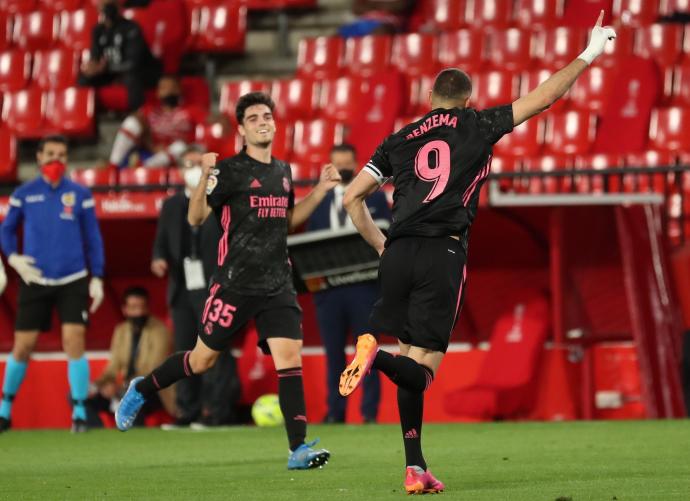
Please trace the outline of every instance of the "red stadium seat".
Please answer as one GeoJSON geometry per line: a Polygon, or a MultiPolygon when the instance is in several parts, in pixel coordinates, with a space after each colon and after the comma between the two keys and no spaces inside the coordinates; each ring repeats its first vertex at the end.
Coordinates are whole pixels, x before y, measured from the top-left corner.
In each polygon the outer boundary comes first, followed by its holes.
{"type": "Polygon", "coordinates": [[[93,27],[98,23],[98,12],[93,7],[87,7],[70,12],[62,12],[60,16],[60,41],[63,46],[76,50],[88,50],[91,46],[91,35],[93,27]]]}
{"type": "Polygon", "coordinates": [[[631,28],[623,26],[617,26],[615,43],[606,43],[604,52],[597,60],[597,65],[610,67],[618,64],[624,59],[633,55],[634,48],[635,30],[631,28]]]}
{"type": "Polygon", "coordinates": [[[519,82],[518,75],[512,72],[495,70],[483,73],[473,76],[473,90],[470,105],[478,109],[483,109],[499,105],[508,104],[512,103],[519,96],[519,82]]]}
{"type": "Polygon", "coordinates": [[[347,39],[345,47],[345,66],[351,74],[366,76],[381,72],[387,71],[391,64],[391,54],[392,38],[385,35],[371,35],[363,37],[347,39]]]}
{"type": "MultiPolygon", "coordinates": [[[[660,174],[625,174],[623,177],[623,190],[628,193],[643,192],[649,192],[664,193],[666,184],[666,177],[672,177],[672,174],[658,173],[660,174]]],[[[663,166],[675,166],[677,158],[674,152],[664,151],[648,150],[641,153],[634,153],[627,155],[626,162],[626,166],[631,167],[640,167],[645,168],[663,166]]]]}
{"type": "Polygon", "coordinates": [[[494,147],[494,151],[499,155],[518,157],[533,156],[538,155],[542,147],[545,129],[545,125],[544,120],[535,117],[514,128],[512,132],[503,136],[494,147]]]}
{"type": "Polygon", "coordinates": [[[11,16],[1,11],[0,12],[0,50],[4,50],[10,46],[11,42],[11,35],[12,29],[11,16]]]}
{"type": "Polygon", "coordinates": [[[84,2],[81,0],[39,0],[39,4],[41,5],[42,9],[54,11],[54,12],[71,11],[81,8],[84,2]]]}
{"type": "Polygon", "coordinates": [[[208,152],[216,152],[223,158],[231,156],[236,153],[235,142],[235,133],[233,129],[226,124],[221,122],[216,122],[204,124],[198,124],[195,131],[195,142],[202,144],[208,152]]]}
{"type": "Polygon", "coordinates": [[[513,0],[474,0],[468,2],[467,15],[467,23],[476,27],[480,26],[483,27],[489,26],[493,28],[504,28],[510,25],[513,20],[513,0]]]}
{"type": "Polygon", "coordinates": [[[37,88],[29,88],[12,93],[5,93],[3,100],[3,104],[2,117],[3,121],[12,131],[18,138],[33,138],[43,136],[44,99],[41,90],[37,88]]]}
{"type": "Polygon", "coordinates": [[[674,68],[672,81],[673,81],[671,96],[672,105],[683,106],[690,106],[690,64],[686,63],[687,64],[680,65],[674,68]]]}
{"type": "Polygon", "coordinates": [[[411,33],[404,35],[399,35],[394,38],[392,53],[392,60],[393,64],[402,73],[410,76],[414,76],[431,73],[436,69],[437,51],[437,37],[430,34],[421,34],[411,33]]]}
{"type": "Polygon", "coordinates": [[[393,130],[398,131],[408,125],[421,119],[423,115],[409,115],[411,116],[398,117],[395,121],[393,130]]]}
{"type": "Polygon", "coordinates": [[[75,169],[70,172],[70,178],[75,182],[87,187],[104,186],[116,186],[116,176],[117,172],[113,169],[99,168],[86,168],[84,169],[75,169]]]}
{"type": "Polygon", "coordinates": [[[312,181],[318,177],[318,172],[313,165],[305,165],[300,163],[294,162],[290,162],[291,171],[292,175],[292,180],[297,182],[304,181],[312,181]]]}
{"type": "Polygon", "coordinates": [[[272,146],[272,154],[273,156],[282,160],[289,160],[292,155],[293,147],[294,127],[291,123],[278,121],[276,124],[276,134],[275,134],[272,146]]]}
{"type": "Polygon", "coordinates": [[[316,0],[247,0],[246,3],[247,7],[250,11],[259,10],[275,10],[289,8],[313,8],[318,6],[316,0]]]}
{"type": "Polygon", "coordinates": [[[685,151],[690,151],[690,108],[672,107],[653,110],[650,122],[650,128],[649,132],[650,142],[650,147],[662,151],[674,152],[685,151]]]}
{"type": "Polygon", "coordinates": [[[300,119],[308,119],[313,117],[317,102],[318,95],[316,86],[313,80],[309,79],[294,78],[287,80],[278,80],[273,82],[271,93],[273,99],[276,104],[275,113],[276,117],[280,119],[292,121],[300,119]]]}
{"type": "Polygon", "coordinates": [[[518,0],[516,7],[516,16],[518,24],[525,28],[531,29],[538,28],[550,28],[558,25],[562,20],[564,9],[564,0],[518,0]]]}
{"type": "Polygon", "coordinates": [[[574,107],[578,109],[588,110],[601,113],[608,100],[609,95],[612,90],[613,80],[615,76],[613,70],[605,67],[597,66],[592,66],[588,71],[584,72],[578,79],[573,86],[570,94],[570,98],[574,107]]]}
{"type": "Polygon", "coordinates": [[[492,66],[498,69],[513,70],[525,70],[532,66],[534,50],[530,31],[514,28],[510,28],[506,30],[499,30],[491,32],[489,38],[489,45],[488,60],[492,66]]]}
{"type": "MultiPolygon", "coordinates": [[[[518,160],[512,156],[503,156],[499,155],[492,156],[491,161],[491,170],[492,174],[509,173],[517,172],[519,168],[518,160]]],[[[502,191],[515,191],[515,187],[517,186],[517,178],[504,178],[499,181],[499,185],[502,191]]]]}
{"type": "Polygon", "coordinates": [[[36,8],[36,0],[3,0],[0,10],[10,13],[26,13],[34,11],[36,8]]]}
{"type": "Polygon", "coordinates": [[[455,30],[467,25],[466,20],[466,14],[467,0],[431,0],[428,4],[428,20],[432,22],[434,27],[438,30],[445,31],[455,30]]]}
{"type": "Polygon", "coordinates": [[[28,13],[20,14],[15,15],[14,19],[12,40],[15,44],[24,49],[32,51],[50,48],[54,43],[57,38],[58,32],[58,19],[56,15],[51,12],[43,11],[36,11],[28,13]]]}
{"type": "Polygon", "coordinates": [[[575,157],[575,168],[574,183],[575,191],[579,193],[599,194],[607,192],[607,184],[608,186],[608,192],[616,193],[621,191],[621,179],[620,175],[578,175],[577,170],[589,169],[599,170],[615,168],[623,166],[624,162],[624,158],[620,155],[610,154],[593,154],[575,157]]]}
{"type": "Polygon", "coordinates": [[[323,164],[328,161],[330,149],[333,144],[338,144],[342,142],[344,135],[343,126],[334,122],[321,119],[310,121],[299,121],[295,123],[294,130],[294,139],[293,154],[291,160],[296,162],[314,166],[323,164]]]}
{"type": "Polygon", "coordinates": [[[142,186],[146,185],[157,186],[167,186],[168,168],[156,168],[138,167],[136,168],[122,169],[119,173],[119,185],[124,186],[142,186]]]}
{"type": "Polygon", "coordinates": [[[17,175],[17,142],[14,136],[10,130],[4,126],[0,126],[0,181],[6,182],[11,181],[16,181],[17,175]]]}
{"type": "Polygon", "coordinates": [[[221,88],[219,111],[229,117],[234,124],[235,120],[235,105],[237,101],[241,96],[250,92],[258,91],[265,92],[270,92],[270,83],[263,81],[242,80],[240,81],[226,82],[221,88]]]}
{"type": "Polygon", "coordinates": [[[298,52],[297,71],[299,75],[314,77],[318,79],[335,77],[339,74],[342,64],[344,48],[344,40],[340,37],[335,36],[333,37],[327,37],[305,38],[299,41],[298,52]]]}
{"type": "Polygon", "coordinates": [[[95,131],[95,91],[91,88],[70,87],[68,88],[49,92],[46,101],[46,119],[48,128],[69,136],[81,136],[85,137],[92,136],[95,131]]]}
{"type": "Polygon", "coordinates": [[[192,14],[196,21],[193,31],[194,38],[192,44],[192,50],[206,52],[239,53],[244,52],[246,31],[246,6],[233,0],[223,0],[217,5],[209,5],[199,8],[197,13],[192,14]]]}
{"type": "MultiPolygon", "coordinates": [[[[539,193],[548,193],[552,194],[561,192],[568,191],[571,183],[569,177],[557,176],[548,176],[544,177],[525,177],[519,180],[519,191],[536,194],[539,193]]],[[[565,155],[555,154],[557,155],[543,155],[536,157],[525,158],[522,162],[522,169],[526,172],[543,172],[547,173],[561,171],[571,171],[572,163],[569,157],[565,155]]]]}
{"type": "Polygon", "coordinates": [[[181,0],[159,0],[151,3],[147,8],[126,9],[124,13],[125,17],[135,20],[140,26],[152,53],[162,61],[165,73],[174,74],[178,72],[180,62],[188,36],[188,21],[184,6],[181,0]]]}
{"type": "Polygon", "coordinates": [[[664,0],[661,6],[660,10],[662,15],[672,15],[675,13],[686,13],[690,12],[690,3],[686,0],[664,0]]]}
{"type": "Polygon", "coordinates": [[[482,31],[465,29],[441,34],[439,41],[439,53],[438,58],[440,63],[444,66],[448,66],[457,67],[468,72],[473,72],[478,70],[482,65],[484,58],[484,36],[482,31]]]}
{"type": "Polygon", "coordinates": [[[681,55],[683,47],[683,26],[672,24],[655,24],[638,29],[635,41],[635,54],[645,58],[653,59],[661,66],[669,66],[675,64],[679,59],[681,55]]]}
{"type": "Polygon", "coordinates": [[[341,77],[341,78],[330,80],[326,80],[322,82],[319,105],[319,114],[325,118],[330,120],[349,123],[357,119],[360,111],[359,106],[362,92],[361,87],[362,83],[360,79],[356,77],[341,77]]]}
{"type": "Polygon", "coordinates": [[[77,85],[76,84],[79,72],[79,52],[69,49],[57,48],[55,49],[35,52],[32,76],[33,83],[45,90],[50,89],[61,89],[77,85]]]}
{"type": "Polygon", "coordinates": [[[405,85],[406,85],[405,95],[407,98],[407,104],[403,108],[403,112],[408,115],[415,115],[419,114],[423,115],[430,111],[429,92],[432,88],[435,79],[435,75],[426,75],[420,77],[410,78],[406,79],[405,85]]]}
{"type": "Polygon", "coordinates": [[[569,111],[552,115],[548,116],[545,140],[545,144],[547,151],[556,154],[566,154],[571,155],[584,154],[588,153],[595,136],[596,130],[596,116],[590,112],[584,111],[569,111]]]}
{"type": "MultiPolygon", "coordinates": [[[[540,84],[544,82],[553,72],[553,70],[547,69],[542,69],[538,70],[534,70],[523,73],[520,80],[520,96],[524,96],[536,88],[540,84]]],[[[563,110],[569,103],[569,98],[571,94],[571,91],[567,91],[565,95],[561,97],[558,101],[549,108],[549,112],[555,112],[563,110]]]]}
{"type": "Polygon", "coordinates": [[[21,49],[11,49],[0,53],[0,92],[13,92],[25,88],[29,80],[31,64],[31,54],[21,49]]]}
{"type": "Polygon", "coordinates": [[[586,30],[577,28],[561,27],[538,33],[536,53],[542,64],[547,67],[560,69],[560,67],[567,65],[580,54],[586,45],[587,35],[586,30]]]}
{"type": "Polygon", "coordinates": [[[659,15],[659,2],[655,1],[641,0],[614,0],[612,10],[613,18],[620,21],[624,25],[629,25],[638,27],[648,25],[656,21],[659,15]]]}
{"type": "Polygon", "coordinates": [[[194,76],[187,76],[181,78],[180,82],[182,95],[185,104],[196,106],[204,110],[208,110],[210,107],[210,103],[211,99],[209,86],[205,78],[194,76]]]}

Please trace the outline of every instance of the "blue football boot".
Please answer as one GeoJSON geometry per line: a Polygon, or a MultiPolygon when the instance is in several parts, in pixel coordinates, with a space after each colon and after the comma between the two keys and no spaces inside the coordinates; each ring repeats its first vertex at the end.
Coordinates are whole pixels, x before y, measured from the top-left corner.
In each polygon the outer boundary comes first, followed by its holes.
{"type": "Polygon", "coordinates": [[[317,439],[312,442],[303,444],[290,453],[288,460],[288,469],[292,470],[297,469],[307,469],[321,467],[326,464],[327,464],[330,457],[330,452],[324,449],[311,449],[320,441],[317,439]]]}
{"type": "Polygon", "coordinates": [[[133,425],[138,413],[145,402],[145,398],[135,388],[136,384],[145,378],[140,376],[133,379],[130,383],[127,391],[120,402],[115,414],[115,419],[117,427],[120,431],[128,431],[133,425]]]}

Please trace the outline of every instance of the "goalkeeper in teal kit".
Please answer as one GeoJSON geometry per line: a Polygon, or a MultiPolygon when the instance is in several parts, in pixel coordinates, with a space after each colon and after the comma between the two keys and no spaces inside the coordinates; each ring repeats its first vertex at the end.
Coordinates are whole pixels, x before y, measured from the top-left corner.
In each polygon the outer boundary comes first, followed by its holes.
{"type": "Polygon", "coordinates": [[[88,190],[65,177],[67,158],[67,142],[62,136],[48,136],[40,141],[37,154],[41,175],[17,188],[10,198],[10,209],[0,229],[0,242],[10,265],[21,277],[13,349],[5,367],[0,408],[0,432],[10,429],[12,403],[25,376],[29,357],[35,346],[40,332],[49,330],[53,308],[57,309],[61,324],[63,348],[68,358],[68,378],[73,405],[72,420],[72,432],[86,432],[86,414],[84,405],[89,385],[89,365],[84,355],[86,327],[89,313],[95,311],[103,300],[103,284],[104,258],[103,243],[95,214],[94,199],[88,190]],[[18,249],[17,230],[23,224],[23,249],[18,249]],[[89,309],[89,297],[92,301],[89,309]]]}

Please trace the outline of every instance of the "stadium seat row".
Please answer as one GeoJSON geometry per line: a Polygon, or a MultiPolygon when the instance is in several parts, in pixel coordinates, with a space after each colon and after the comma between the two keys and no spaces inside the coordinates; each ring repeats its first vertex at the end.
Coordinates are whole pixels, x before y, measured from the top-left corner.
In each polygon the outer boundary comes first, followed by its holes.
{"type": "MultiPolygon", "coordinates": [[[[422,0],[421,14],[423,19],[422,25],[429,25],[442,30],[450,30],[470,26],[478,26],[502,29],[512,26],[533,27],[544,28],[566,23],[572,18],[571,13],[588,8],[586,0],[571,0],[567,3],[563,0],[422,0]]],[[[611,16],[607,18],[627,25],[642,26],[653,23],[660,17],[679,12],[690,12],[690,6],[686,0],[620,0],[596,2],[588,1],[596,4],[594,8],[603,8],[611,16]]]]}
{"type": "MultiPolygon", "coordinates": [[[[478,30],[463,29],[438,35],[417,33],[394,36],[370,36],[344,40],[339,37],[317,37],[300,40],[298,52],[298,73],[319,78],[339,76],[346,73],[367,76],[394,67],[408,75],[428,74],[442,67],[455,66],[470,72],[491,68],[505,70],[525,70],[536,67],[556,68],[567,64],[579,55],[586,45],[587,30],[580,28],[559,27],[544,31],[533,31],[514,28],[486,33],[478,30]]],[[[655,24],[642,28],[620,30],[615,44],[609,44],[598,65],[611,66],[632,55],[653,59],[663,67],[678,63],[690,53],[690,29],[678,24],[655,24]]]]}
{"type": "MultiPolygon", "coordinates": [[[[156,0],[149,7],[125,10],[125,16],[138,22],[153,53],[162,59],[167,72],[175,72],[179,66],[179,59],[184,51],[213,52],[243,52],[246,29],[246,7],[240,0],[224,0],[216,4],[195,6],[188,12],[182,0],[156,0]]],[[[90,6],[74,10],[54,12],[47,10],[41,10],[11,14],[0,12],[0,50],[13,46],[30,51],[43,50],[60,46],[76,50],[88,49],[91,44],[91,31],[98,21],[98,12],[94,7],[90,6]]]]}

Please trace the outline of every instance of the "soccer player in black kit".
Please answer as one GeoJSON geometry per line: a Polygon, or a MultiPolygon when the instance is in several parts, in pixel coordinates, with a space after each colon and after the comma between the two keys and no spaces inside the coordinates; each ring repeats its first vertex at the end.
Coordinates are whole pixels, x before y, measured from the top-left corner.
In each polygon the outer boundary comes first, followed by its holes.
{"type": "Polygon", "coordinates": [[[424,392],[430,385],[445,353],[462,305],[466,275],[467,248],[471,224],[476,214],[480,189],[489,173],[493,144],[519,124],[545,110],[565,93],[593,60],[603,52],[607,40],[616,38],[613,29],[601,26],[602,11],[587,48],[579,57],[528,94],[509,104],[479,111],[468,107],[472,86],[469,77],[459,69],[445,69],[437,76],[430,97],[432,111],[384,140],[365,167],[348,188],[344,196],[344,204],[359,232],[381,255],[379,271],[380,297],[372,312],[371,325],[374,332],[391,334],[399,339],[400,355],[396,356],[379,349],[373,335],[365,334],[358,338],[355,357],[341,375],[340,391],[345,397],[356,389],[371,366],[380,370],[398,386],[397,398],[406,458],[405,490],[410,493],[440,492],[445,486],[428,471],[421,447],[421,439],[424,392]],[[391,176],[394,184],[393,220],[387,240],[372,220],[363,203],[365,198],[391,176]]]}
{"type": "Polygon", "coordinates": [[[326,463],[331,453],[323,449],[312,449],[316,442],[305,444],[307,422],[302,379],[301,352],[302,343],[301,310],[297,303],[287,251],[287,232],[304,223],[327,193],[339,183],[341,177],[331,164],[324,167],[319,182],[307,197],[295,205],[290,165],[271,156],[271,146],[276,130],[273,115],[274,103],[268,95],[256,91],[241,97],[236,106],[237,123],[247,146],[237,155],[216,163],[217,153],[207,153],[202,158],[202,180],[190,199],[188,218],[190,225],[200,225],[213,211],[225,235],[219,241],[217,269],[213,276],[195,348],[191,351],[175,353],[147,377],[133,380],[116,413],[117,426],[122,432],[130,428],[142,404],[149,396],[183,378],[202,373],[214,365],[220,353],[227,349],[234,335],[242,329],[250,319],[254,319],[260,339],[259,346],[272,356],[279,380],[279,400],[285,423],[290,449],[288,469],[306,469],[320,466],[326,463]]]}

